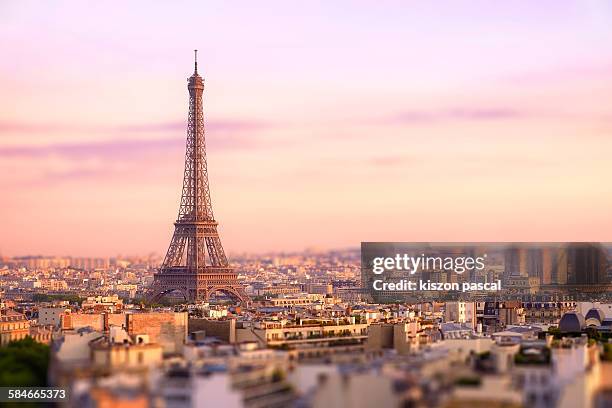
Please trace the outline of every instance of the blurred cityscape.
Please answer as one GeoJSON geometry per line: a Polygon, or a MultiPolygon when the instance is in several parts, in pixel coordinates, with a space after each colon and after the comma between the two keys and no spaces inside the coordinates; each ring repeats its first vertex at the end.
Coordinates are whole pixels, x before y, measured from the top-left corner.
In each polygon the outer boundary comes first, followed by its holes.
{"type": "Polygon", "coordinates": [[[0,222],[5,253],[0,253],[0,407],[39,406],[30,401],[6,403],[5,392],[45,386],[64,390],[69,398],[41,406],[91,408],[328,408],[612,408],[612,244],[595,242],[478,244],[443,249],[417,244],[413,257],[454,257],[487,258],[481,269],[421,268],[413,277],[458,289],[398,291],[389,284],[405,278],[406,269],[388,268],[374,276],[372,257],[393,257],[401,244],[373,242],[355,249],[361,238],[567,239],[600,241],[610,238],[612,193],[606,175],[611,175],[612,1],[582,2],[445,2],[388,2],[372,7],[368,2],[226,3],[221,8],[211,3],[124,2],[117,8],[98,2],[0,2],[0,81],[5,108],[0,110],[0,222]],[[160,236],[173,223],[166,252],[158,255],[160,236]],[[178,212],[169,212],[170,192],[180,193],[178,212]],[[136,256],[83,257],[78,254],[113,254],[122,251],[136,256]],[[314,243],[327,249],[287,252],[314,243]],[[374,279],[388,279],[386,288],[372,290],[374,279]],[[222,238],[235,250],[256,252],[226,254],[222,238]],[[209,188],[209,165],[217,191],[209,188]],[[216,220],[211,196],[221,211],[216,220]],[[459,290],[462,284],[482,289],[459,290]]]}
{"type": "MultiPolygon", "coordinates": [[[[487,266],[464,273],[441,268],[422,270],[419,277],[443,283],[500,281],[503,288],[495,293],[477,292],[447,294],[424,291],[418,294],[371,292],[363,249],[226,256],[213,214],[206,158],[203,97],[205,80],[199,73],[195,49],[193,73],[186,82],[189,94],[185,163],[179,210],[166,256],[91,258],[67,256],[29,256],[0,258],[0,387],[58,387],[67,391],[68,399],[57,404],[80,408],[99,407],[249,407],[467,407],[602,408],[612,406],[612,313],[610,247],[596,243],[542,244],[512,244],[486,249],[487,266]]],[[[484,254],[483,248],[452,249],[448,254],[484,254]]]]}
{"type": "MultiPolygon", "coordinates": [[[[159,256],[99,258],[39,256],[5,257],[0,260],[0,297],[1,301],[0,350],[29,346],[34,341],[48,346],[48,365],[42,378],[18,374],[24,367],[17,365],[11,374],[12,386],[37,384],[63,387],[69,390],[68,406],[191,407],[199,406],[250,407],[406,406],[411,407],[609,407],[612,403],[612,304],[607,294],[599,294],[596,301],[585,301],[566,294],[542,294],[528,287],[515,288],[514,299],[498,299],[373,303],[361,286],[360,250],[350,249],[338,251],[232,256],[232,264],[252,302],[238,305],[222,294],[210,300],[186,303],[182,297],[167,296],[158,303],[149,303],[144,295],[162,261],[159,256]]],[[[499,264],[493,264],[484,272],[509,284],[524,272],[508,273],[502,256],[499,264]]],[[[543,278],[531,275],[533,285],[543,278]]]]}

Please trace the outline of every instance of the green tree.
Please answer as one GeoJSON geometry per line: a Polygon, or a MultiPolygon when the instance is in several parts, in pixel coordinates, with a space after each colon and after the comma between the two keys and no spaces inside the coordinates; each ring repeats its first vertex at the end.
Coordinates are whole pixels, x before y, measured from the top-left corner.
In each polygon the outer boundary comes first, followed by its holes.
{"type": "Polygon", "coordinates": [[[610,343],[605,343],[603,346],[603,350],[602,359],[605,361],[612,361],[612,344],[610,343]]]}
{"type": "Polygon", "coordinates": [[[4,347],[0,347],[0,386],[5,387],[22,387],[47,386],[47,373],[50,353],[49,346],[36,342],[31,337],[27,337],[21,340],[11,342],[4,347]]]}
{"type": "Polygon", "coordinates": [[[32,296],[32,302],[44,302],[63,301],[67,301],[71,303],[76,303],[80,304],[84,299],[76,294],[53,294],[37,293],[32,296]]]}

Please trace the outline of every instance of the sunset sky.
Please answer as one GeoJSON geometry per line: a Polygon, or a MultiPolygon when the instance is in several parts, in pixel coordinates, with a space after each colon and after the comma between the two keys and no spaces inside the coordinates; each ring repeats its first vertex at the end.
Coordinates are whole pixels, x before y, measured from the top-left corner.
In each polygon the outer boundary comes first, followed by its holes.
{"type": "Polygon", "coordinates": [[[36,254],[93,256],[165,254],[177,215],[182,179],[188,99],[186,78],[193,72],[193,48],[199,49],[199,69],[207,81],[204,97],[210,182],[214,209],[224,247],[230,253],[357,247],[361,241],[612,241],[612,1],[431,2],[258,2],[69,2],[1,1],[0,12],[0,255],[36,254]]]}

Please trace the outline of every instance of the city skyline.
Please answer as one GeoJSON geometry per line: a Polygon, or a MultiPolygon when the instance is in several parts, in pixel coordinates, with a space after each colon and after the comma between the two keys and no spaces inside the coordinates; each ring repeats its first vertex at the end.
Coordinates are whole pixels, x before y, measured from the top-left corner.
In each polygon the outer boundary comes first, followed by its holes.
{"type": "Polygon", "coordinates": [[[296,9],[270,2],[271,9],[287,17],[268,24],[266,7],[223,8],[208,3],[190,13],[153,4],[129,4],[117,11],[72,3],[39,4],[6,2],[1,5],[2,36],[0,70],[0,190],[1,255],[39,254],[98,256],[157,253],[163,255],[178,203],[186,134],[184,83],[192,63],[192,48],[199,48],[201,71],[206,81],[204,103],[213,203],[228,253],[357,247],[363,241],[612,241],[612,188],[607,177],[612,173],[612,115],[609,108],[612,92],[612,53],[609,49],[612,6],[596,1],[584,3],[520,3],[464,8],[459,2],[442,11],[432,6],[391,4],[380,8],[303,5],[296,9]]]}

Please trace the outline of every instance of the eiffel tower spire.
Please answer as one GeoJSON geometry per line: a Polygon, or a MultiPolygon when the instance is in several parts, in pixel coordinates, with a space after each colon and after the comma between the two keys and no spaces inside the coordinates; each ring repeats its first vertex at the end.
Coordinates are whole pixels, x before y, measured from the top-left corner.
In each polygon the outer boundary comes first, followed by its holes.
{"type": "Polygon", "coordinates": [[[207,166],[202,96],[204,89],[204,80],[197,72],[197,50],[194,50],[194,73],[188,80],[189,106],[184,174],[180,204],[174,233],[159,273],[156,274],[151,297],[160,297],[171,291],[180,291],[188,301],[208,300],[211,294],[217,291],[224,292],[241,301],[249,300],[237,279],[237,275],[230,266],[222,246],[212,208],[207,166]]]}

